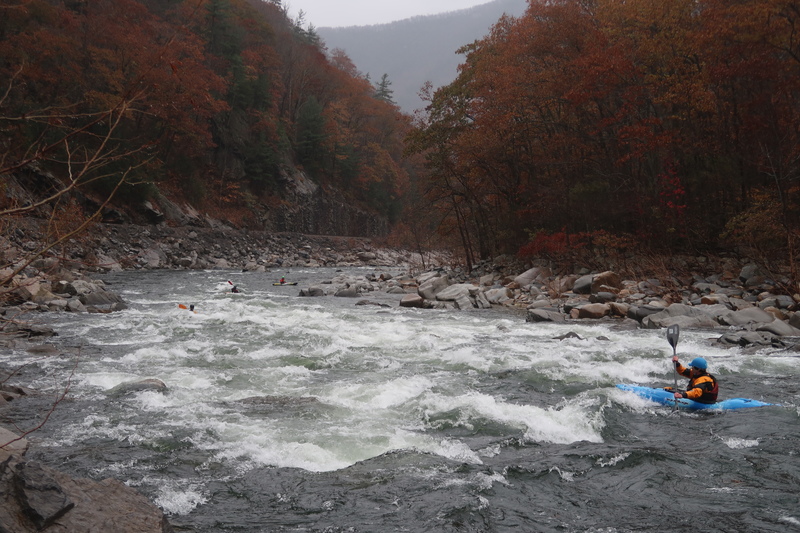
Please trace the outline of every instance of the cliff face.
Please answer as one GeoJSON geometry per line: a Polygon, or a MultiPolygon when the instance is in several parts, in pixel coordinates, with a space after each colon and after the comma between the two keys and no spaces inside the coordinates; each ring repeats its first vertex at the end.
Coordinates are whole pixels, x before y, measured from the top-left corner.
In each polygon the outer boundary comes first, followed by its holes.
{"type": "MultiPolygon", "coordinates": [[[[389,234],[388,218],[352,205],[341,191],[320,186],[299,169],[291,168],[280,173],[284,195],[277,207],[257,203],[240,209],[248,211],[245,225],[216,220],[181,199],[172,198],[159,194],[150,201],[110,206],[102,209],[102,221],[109,223],[131,223],[141,225],[159,225],[203,227],[237,226],[241,229],[271,232],[286,232],[310,235],[353,237],[375,237],[389,234]]],[[[3,196],[1,205],[35,205],[65,186],[51,174],[33,166],[15,174],[2,176],[3,186],[0,192],[3,196]]],[[[78,189],[65,194],[65,198],[81,206],[82,212],[91,213],[100,208],[99,198],[93,199],[85,195],[78,189]]],[[[48,220],[53,214],[53,209],[48,203],[32,210],[28,215],[48,220]]]]}
{"type": "MultiPolygon", "coordinates": [[[[247,229],[282,232],[291,232],[312,235],[363,237],[383,236],[389,233],[389,223],[387,218],[352,205],[344,193],[330,186],[323,187],[305,172],[294,166],[287,156],[275,156],[283,159],[282,165],[277,164],[270,169],[270,176],[263,179],[273,182],[275,191],[280,191],[281,199],[280,205],[276,207],[260,205],[251,207],[253,219],[258,220],[258,227],[251,227],[247,229]]],[[[246,154],[250,146],[258,143],[242,114],[232,113],[225,124],[215,124],[215,141],[217,145],[214,155],[214,163],[234,179],[243,182],[247,181],[247,170],[246,154]]]]}
{"type": "Polygon", "coordinates": [[[373,237],[385,235],[389,232],[389,224],[387,218],[363,210],[348,203],[343,194],[335,189],[323,189],[300,171],[284,176],[289,183],[286,201],[278,208],[264,213],[264,231],[293,232],[314,235],[365,237],[373,237]]]}

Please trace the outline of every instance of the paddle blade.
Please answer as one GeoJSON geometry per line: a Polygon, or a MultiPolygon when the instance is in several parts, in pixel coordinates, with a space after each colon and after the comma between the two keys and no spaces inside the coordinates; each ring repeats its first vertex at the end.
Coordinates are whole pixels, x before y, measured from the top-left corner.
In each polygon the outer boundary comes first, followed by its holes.
{"type": "Polygon", "coordinates": [[[678,343],[680,330],[678,325],[672,325],[667,328],[667,339],[669,343],[672,347],[674,352],[678,343]]]}

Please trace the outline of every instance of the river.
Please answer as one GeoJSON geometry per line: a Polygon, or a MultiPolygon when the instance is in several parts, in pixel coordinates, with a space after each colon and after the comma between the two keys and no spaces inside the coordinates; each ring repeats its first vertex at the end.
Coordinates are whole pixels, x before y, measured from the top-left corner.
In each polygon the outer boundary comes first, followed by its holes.
{"type": "MultiPolygon", "coordinates": [[[[39,424],[53,397],[69,383],[69,393],[42,428],[29,436],[32,457],[78,477],[121,479],[160,505],[178,532],[631,532],[635,531],[772,532],[800,531],[800,401],[800,359],[794,352],[771,349],[755,354],[712,346],[720,331],[682,330],[677,352],[684,362],[702,354],[721,383],[721,397],[750,397],[783,405],[728,412],[676,412],[615,388],[614,384],[672,385],[671,349],[662,330],[623,330],[612,322],[526,323],[522,315],[499,310],[445,311],[399,308],[399,296],[375,292],[363,297],[378,305],[359,305],[351,298],[299,297],[299,289],[333,278],[336,270],[324,268],[263,273],[204,271],[123,272],[101,278],[130,305],[128,310],[111,314],[46,313],[35,317],[55,327],[62,355],[46,357],[21,351],[0,353],[0,363],[6,368],[28,363],[18,374],[18,382],[47,393],[17,404],[12,412],[23,428],[39,424]],[[153,377],[166,383],[168,392],[143,391],[121,396],[108,394],[117,384],[153,377]],[[299,286],[272,286],[282,274],[299,286]],[[244,292],[231,294],[229,279],[244,292]],[[178,304],[195,305],[195,313],[179,308],[178,304]],[[556,339],[572,331],[581,338],[556,339]]],[[[381,273],[389,269],[346,269],[349,274],[381,273]]]]}

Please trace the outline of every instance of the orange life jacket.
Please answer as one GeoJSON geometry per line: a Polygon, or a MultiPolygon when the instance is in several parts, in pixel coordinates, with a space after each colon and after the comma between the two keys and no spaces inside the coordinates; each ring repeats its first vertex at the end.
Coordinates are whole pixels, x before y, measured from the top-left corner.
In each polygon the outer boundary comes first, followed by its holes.
{"type": "Polygon", "coordinates": [[[696,388],[701,388],[703,394],[698,398],[694,398],[694,401],[707,404],[716,403],[718,396],[719,386],[717,380],[713,375],[706,373],[695,379],[692,380],[687,388],[687,391],[696,388]],[[700,380],[703,378],[710,378],[710,380],[700,380]]]}

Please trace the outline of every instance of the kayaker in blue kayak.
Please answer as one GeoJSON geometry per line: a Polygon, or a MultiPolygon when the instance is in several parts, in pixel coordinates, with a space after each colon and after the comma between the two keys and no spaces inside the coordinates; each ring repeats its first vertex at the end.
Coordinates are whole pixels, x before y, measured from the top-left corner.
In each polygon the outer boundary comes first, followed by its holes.
{"type": "Polygon", "coordinates": [[[674,355],[672,360],[675,365],[675,369],[677,373],[690,379],[686,392],[674,392],[675,399],[685,398],[693,400],[700,403],[711,404],[717,402],[719,386],[715,377],[707,372],[707,362],[703,357],[698,357],[692,360],[689,367],[685,367],[680,363],[677,355],[674,355]]]}

